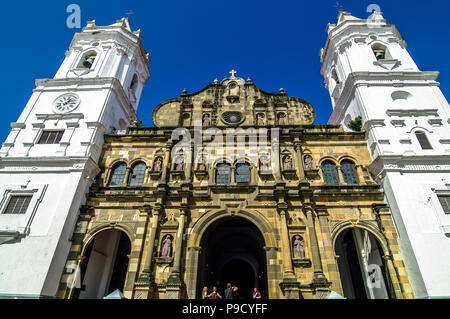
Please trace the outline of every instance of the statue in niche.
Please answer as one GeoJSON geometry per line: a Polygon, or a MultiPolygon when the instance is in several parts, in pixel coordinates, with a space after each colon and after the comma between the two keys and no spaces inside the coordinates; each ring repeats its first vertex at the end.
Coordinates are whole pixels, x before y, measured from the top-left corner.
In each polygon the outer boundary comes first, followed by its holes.
{"type": "Polygon", "coordinates": [[[200,171],[206,171],[206,160],[204,155],[202,155],[204,154],[200,155],[200,159],[198,167],[199,172],[200,171]]]}
{"type": "Polygon", "coordinates": [[[294,240],[293,244],[294,248],[294,258],[305,258],[305,254],[303,245],[301,241],[301,237],[297,235],[294,240]]]}
{"type": "Polygon", "coordinates": [[[164,238],[164,240],[162,242],[162,246],[161,253],[160,257],[166,258],[170,258],[172,253],[172,239],[170,235],[166,235],[164,238]]]}
{"type": "Polygon", "coordinates": [[[203,117],[203,121],[202,123],[204,124],[201,124],[205,127],[210,126],[211,123],[209,114],[204,114],[203,117]]]}
{"type": "Polygon", "coordinates": [[[229,90],[229,96],[239,96],[239,87],[235,82],[231,82],[233,83],[230,83],[228,88],[229,90]]]}
{"type": "Polygon", "coordinates": [[[278,124],[280,125],[284,125],[286,124],[285,119],[285,115],[284,113],[280,113],[278,117],[278,124]]]}
{"type": "Polygon", "coordinates": [[[159,157],[155,160],[153,167],[153,171],[157,171],[157,172],[161,171],[162,167],[162,159],[163,158],[159,157]]]}
{"type": "Polygon", "coordinates": [[[257,125],[259,126],[263,126],[264,124],[264,115],[260,113],[258,113],[257,116],[257,125]]]}
{"type": "Polygon", "coordinates": [[[314,167],[313,166],[312,156],[310,155],[306,155],[304,159],[305,166],[306,170],[313,170],[314,167]]]}
{"type": "Polygon", "coordinates": [[[288,155],[284,157],[283,166],[284,170],[291,170],[293,169],[292,164],[292,160],[291,156],[288,155]]]}
{"type": "Polygon", "coordinates": [[[179,155],[176,160],[175,163],[175,170],[178,171],[183,171],[184,169],[184,157],[183,155],[179,155]]]}
{"type": "Polygon", "coordinates": [[[269,160],[266,155],[264,155],[260,157],[260,170],[263,171],[269,171],[270,169],[269,164],[269,160]]]}

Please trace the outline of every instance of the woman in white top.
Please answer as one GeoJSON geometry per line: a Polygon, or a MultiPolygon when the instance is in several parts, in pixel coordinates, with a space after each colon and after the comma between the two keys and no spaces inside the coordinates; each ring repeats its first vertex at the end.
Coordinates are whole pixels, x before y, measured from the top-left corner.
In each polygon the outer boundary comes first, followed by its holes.
{"type": "Polygon", "coordinates": [[[208,299],[208,288],[209,287],[205,286],[202,291],[202,294],[201,299],[208,299]]]}

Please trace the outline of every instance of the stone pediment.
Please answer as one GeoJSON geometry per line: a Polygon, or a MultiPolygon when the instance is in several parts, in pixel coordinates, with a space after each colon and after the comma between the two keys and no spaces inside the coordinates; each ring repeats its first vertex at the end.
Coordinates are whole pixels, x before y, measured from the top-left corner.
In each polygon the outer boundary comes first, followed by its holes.
{"type": "Polygon", "coordinates": [[[384,59],[386,60],[381,60],[374,62],[374,65],[380,66],[381,67],[389,71],[390,71],[400,66],[402,61],[394,59],[388,59],[390,60],[384,59]]]}
{"type": "Polygon", "coordinates": [[[237,125],[247,127],[259,126],[296,125],[310,125],[314,123],[315,113],[313,106],[302,98],[291,97],[282,89],[277,93],[269,93],[262,90],[249,79],[245,80],[239,77],[234,76],[235,71],[231,71],[233,75],[220,81],[216,80],[199,91],[193,93],[183,90],[179,97],[167,100],[155,107],[152,116],[153,123],[157,127],[194,127],[194,125],[224,127],[237,125]],[[231,123],[222,120],[226,112],[235,112],[240,114],[243,121],[238,123],[231,123]],[[278,121],[280,117],[283,118],[281,125],[278,121]],[[205,114],[208,118],[205,124],[205,114]]]}

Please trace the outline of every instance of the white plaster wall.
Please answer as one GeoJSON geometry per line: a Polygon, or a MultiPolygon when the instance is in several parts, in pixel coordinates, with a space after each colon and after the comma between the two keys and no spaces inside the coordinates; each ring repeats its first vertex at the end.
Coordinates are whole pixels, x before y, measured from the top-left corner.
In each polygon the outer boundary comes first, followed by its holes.
{"type": "MultiPolygon", "coordinates": [[[[0,244],[0,295],[55,296],[71,244],[69,240],[73,232],[80,208],[85,203],[85,195],[98,169],[97,164],[103,145],[103,134],[113,132],[119,129],[119,120],[124,120],[127,124],[134,119],[143,85],[149,76],[147,58],[141,54],[140,39],[140,32],[132,32],[125,18],[108,27],[97,27],[94,22],[89,22],[87,27],[75,35],[65,58],[54,79],[36,80],[36,88],[18,120],[11,124],[12,129],[0,151],[0,199],[8,187],[32,187],[46,185],[46,191],[32,221],[29,234],[17,242],[0,244]],[[77,94],[82,101],[77,108],[68,114],[58,115],[53,112],[53,102],[60,96],[69,92],[77,94]],[[60,143],[55,145],[36,145],[43,129],[64,129],[65,131],[60,143]],[[75,70],[83,54],[91,49],[95,49],[98,54],[91,70],[75,70]],[[139,85],[134,99],[130,100],[128,87],[135,72],[139,77],[139,85]]],[[[10,216],[0,216],[0,228],[10,230],[9,225],[2,225],[10,216]]],[[[9,220],[13,226],[19,223],[9,220]]]]}
{"type": "Polygon", "coordinates": [[[439,189],[444,190],[449,188],[444,184],[450,184],[450,172],[434,173],[407,173],[389,172],[385,178],[390,187],[385,187],[386,196],[392,210],[396,224],[399,229],[399,240],[402,245],[402,250],[410,279],[416,291],[421,291],[415,298],[441,298],[450,296],[450,276],[446,276],[450,267],[450,235],[446,233],[443,227],[450,227],[450,215],[445,214],[438,200],[437,196],[432,189],[439,189]],[[420,275],[415,269],[414,257],[420,270],[420,275]],[[426,291],[422,288],[421,275],[423,279],[423,284],[426,291]],[[410,245],[404,243],[409,241],[410,245]]]}
{"type": "MultiPolygon", "coordinates": [[[[77,191],[81,176],[81,172],[53,173],[46,173],[10,174],[0,171],[1,182],[8,185],[24,185],[29,179],[31,184],[49,185],[32,221],[29,235],[17,242],[0,245],[0,294],[28,294],[35,295],[46,294],[50,296],[55,295],[59,280],[52,280],[51,289],[42,291],[52,262],[57,244],[61,240],[67,243],[74,226],[74,221],[81,203],[84,199],[84,189],[77,191]],[[62,231],[68,218],[71,222],[68,228],[72,228],[70,233],[62,231]]],[[[67,251],[59,252],[59,263],[63,265],[67,256],[67,251]]],[[[60,278],[60,274],[55,276],[60,278]]]]}
{"type": "Polygon", "coordinates": [[[450,174],[446,165],[450,165],[450,108],[436,81],[438,73],[420,71],[406,49],[406,45],[395,27],[382,20],[381,27],[370,26],[370,21],[357,19],[346,13],[341,13],[338,25],[329,27],[329,38],[323,55],[321,72],[324,76],[326,85],[331,97],[334,110],[329,120],[330,124],[344,124],[344,129],[350,130],[344,123],[348,114],[353,120],[357,115],[362,115],[369,150],[373,160],[371,171],[379,180],[386,194],[386,199],[392,211],[399,236],[399,243],[416,298],[428,298],[450,297],[450,278],[447,274],[450,267],[450,232],[450,216],[444,214],[433,188],[443,190],[450,189],[450,174]],[[391,70],[376,65],[376,60],[371,47],[373,43],[380,43],[386,46],[392,58],[397,60],[401,63],[391,70]],[[416,130],[424,131],[433,149],[428,151],[422,149],[415,135],[416,130]],[[409,100],[393,100],[391,94],[396,91],[406,91],[413,95],[409,100]],[[338,85],[329,77],[333,68],[337,69],[342,83],[338,85]],[[437,114],[426,114],[431,110],[437,110],[437,114]]]}

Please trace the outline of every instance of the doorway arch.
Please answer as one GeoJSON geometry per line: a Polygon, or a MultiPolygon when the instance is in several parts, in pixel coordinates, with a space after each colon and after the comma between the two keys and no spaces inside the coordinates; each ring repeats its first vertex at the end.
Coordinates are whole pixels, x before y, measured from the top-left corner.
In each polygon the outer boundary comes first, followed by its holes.
{"type": "Polygon", "coordinates": [[[128,235],[123,231],[116,229],[107,229],[99,232],[92,236],[91,240],[87,243],[83,252],[84,259],[80,266],[81,283],[81,287],[76,287],[72,296],[73,299],[101,299],[117,289],[123,292],[128,272],[129,257],[131,250],[131,241],[128,235]]]}
{"type": "Polygon", "coordinates": [[[239,287],[236,298],[241,299],[250,299],[254,286],[260,290],[263,297],[268,298],[267,261],[265,247],[265,241],[263,236],[259,229],[251,222],[245,218],[237,217],[224,217],[210,224],[202,236],[200,244],[201,250],[198,258],[197,281],[196,297],[199,298],[203,287],[207,285],[210,291],[214,285],[218,288],[219,293],[223,294],[228,282],[239,287]]]}
{"type": "Polygon", "coordinates": [[[338,257],[337,261],[344,297],[351,299],[391,299],[393,295],[391,291],[391,283],[386,263],[384,250],[382,245],[376,236],[366,229],[357,227],[343,229],[337,236],[334,241],[335,253],[338,257]]]}

